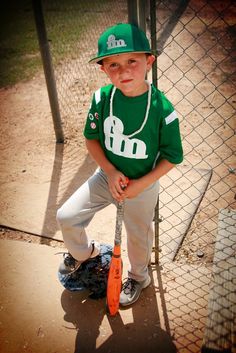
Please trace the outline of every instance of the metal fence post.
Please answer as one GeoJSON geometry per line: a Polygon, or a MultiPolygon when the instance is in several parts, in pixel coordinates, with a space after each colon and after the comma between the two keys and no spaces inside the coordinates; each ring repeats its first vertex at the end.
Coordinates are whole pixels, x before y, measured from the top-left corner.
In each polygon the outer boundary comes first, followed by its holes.
{"type": "Polygon", "coordinates": [[[140,28],[142,28],[143,31],[146,32],[146,1],[144,0],[138,0],[138,21],[140,28]]]}
{"type": "Polygon", "coordinates": [[[156,0],[150,0],[150,24],[151,42],[151,46],[153,53],[156,57],[156,59],[152,67],[152,80],[153,84],[157,87],[158,86],[157,77],[157,45],[156,26],[156,0]]]}
{"type": "Polygon", "coordinates": [[[132,23],[138,26],[145,32],[146,32],[146,15],[145,17],[146,11],[146,1],[144,0],[127,0],[128,10],[128,22],[131,23],[132,23]]]}
{"type": "Polygon", "coordinates": [[[41,0],[32,0],[33,7],[36,26],[41,55],[42,59],[45,76],[48,93],[51,110],[53,119],[54,129],[56,137],[56,143],[64,143],[64,137],[62,128],[61,119],[58,100],[57,94],[56,85],[52,63],[50,52],[44,20],[41,0]]]}
{"type": "MultiPolygon", "coordinates": [[[[157,46],[156,25],[156,0],[150,0],[150,26],[151,42],[151,46],[153,53],[156,57],[156,59],[152,67],[152,82],[154,86],[158,87],[157,76],[157,46]]],[[[155,232],[154,241],[155,263],[155,264],[159,264],[159,247],[160,249],[159,242],[159,224],[160,220],[159,213],[159,196],[158,198],[155,209],[154,218],[154,228],[155,232]]]]}
{"type": "Polygon", "coordinates": [[[127,0],[128,14],[128,22],[130,23],[134,23],[132,24],[138,25],[138,21],[137,4],[137,0],[127,0]]]}
{"type": "MultiPolygon", "coordinates": [[[[129,23],[133,23],[137,25],[141,28],[146,32],[146,5],[147,5],[145,0],[127,0],[128,10],[128,19],[129,23]]],[[[150,0],[150,4],[149,11],[150,9],[150,14],[151,30],[150,28],[151,35],[151,46],[153,53],[157,56],[156,28],[156,0],[150,0]]],[[[154,219],[154,223],[155,237],[154,241],[155,263],[158,264],[159,262],[159,220],[160,222],[159,215],[159,197],[155,208],[154,219]]],[[[155,60],[152,70],[152,82],[157,88],[157,63],[155,60]]]]}

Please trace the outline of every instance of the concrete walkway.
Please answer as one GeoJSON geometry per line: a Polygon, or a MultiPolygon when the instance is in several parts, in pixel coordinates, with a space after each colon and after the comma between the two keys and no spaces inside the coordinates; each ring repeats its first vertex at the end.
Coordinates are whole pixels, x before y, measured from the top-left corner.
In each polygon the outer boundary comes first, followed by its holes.
{"type": "MultiPolygon", "coordinates": [[[[194,295],[193,291],[199,278],[199,273],[204,279],[207,287],[210,279],[210,271],[205,268],[191,269],[187,266],[177,268],[174,264],[167,265],[161,271],[154,265],[149,269],[154,283],[142,293],[139,301],[132,306],[125,310],[120,310],[116,317],[111,317],[107,314],[105,299],[96,300],[88,299],[86,292],[69,292],[62,287],[57,279],[57,270],[61,256],[55,255],[59,249],[44,245],[32,244],[20,241],[6,240],[0,240],[1,272],[0,313],[0,353],[80,353],[107,352],[122,353],[137,352],[156,353],[189,352],[184,348],[188,339],[194,348],[191,352],[199,352],[204,325],[204,315],[207,304],[206,290],[194,295]],[[200,326],[194,330],[199,333],[195,337],[188,338],[188,334],[193,331],[191,326],[194,322],[200,326]],[[201,299],[201,304],[196,298],[201,299]],[[195,310],[198,305],[200,310],[195,310]]],[[[124,273],[128,263],[124,258],[124,273]]]]}

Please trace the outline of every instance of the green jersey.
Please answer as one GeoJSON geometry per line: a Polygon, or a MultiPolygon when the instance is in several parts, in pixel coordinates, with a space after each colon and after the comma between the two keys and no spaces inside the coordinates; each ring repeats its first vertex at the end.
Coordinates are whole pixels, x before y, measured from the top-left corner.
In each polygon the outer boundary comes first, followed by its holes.
{"type": "Polygon", "coordinates": [[[135,97],[128,97],[123,94],[111,84],[101,88],[94,93],[88,115],[84,130],[84,136],[88,139],[95,139],[99,140],[107,158],[113,165],[125,175],[131,179],[136,179],[150,172],[161,159],[165,159],[174,164],[182,163],[183,155],[182,146],[177,115],[172,105],[161,91],[151,85],[150,91],[135,97]]]}

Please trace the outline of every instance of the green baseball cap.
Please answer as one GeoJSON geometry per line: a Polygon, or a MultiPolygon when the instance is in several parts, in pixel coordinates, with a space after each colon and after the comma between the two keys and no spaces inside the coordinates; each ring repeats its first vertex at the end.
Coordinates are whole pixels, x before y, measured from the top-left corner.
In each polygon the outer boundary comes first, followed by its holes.
{"type": "Polygon", "coordinates": [[[111,27],[110,27],[104,32],[103,32],[98,40],[98,52],[96,56],[89,61],[89,63],[100,63],[101,60],[107,57],[125,53],[135,52],[136,53],[151,53],[150,45],[145,33],[139,28],[136,25],[124,23],[120,23],[116,25],[111,27]]]}

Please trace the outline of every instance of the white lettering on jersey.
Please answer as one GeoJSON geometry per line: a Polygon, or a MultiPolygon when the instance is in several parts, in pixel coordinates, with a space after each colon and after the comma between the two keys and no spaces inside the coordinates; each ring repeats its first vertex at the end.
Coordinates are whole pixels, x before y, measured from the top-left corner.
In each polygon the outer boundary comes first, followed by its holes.
{"type": "Polygon", "coordinates": [[[123,134],[124,128],[122,121],[118,118],[114,116],[110,116],[105,119],[104,123],[105,143],[107,150],[112,151],[114,154],[128,158],[141,159],[145,159],[149,157],[146,153],[146,144],[141,140],[134,138],[133,139],[129,138],[123,134]]]}

